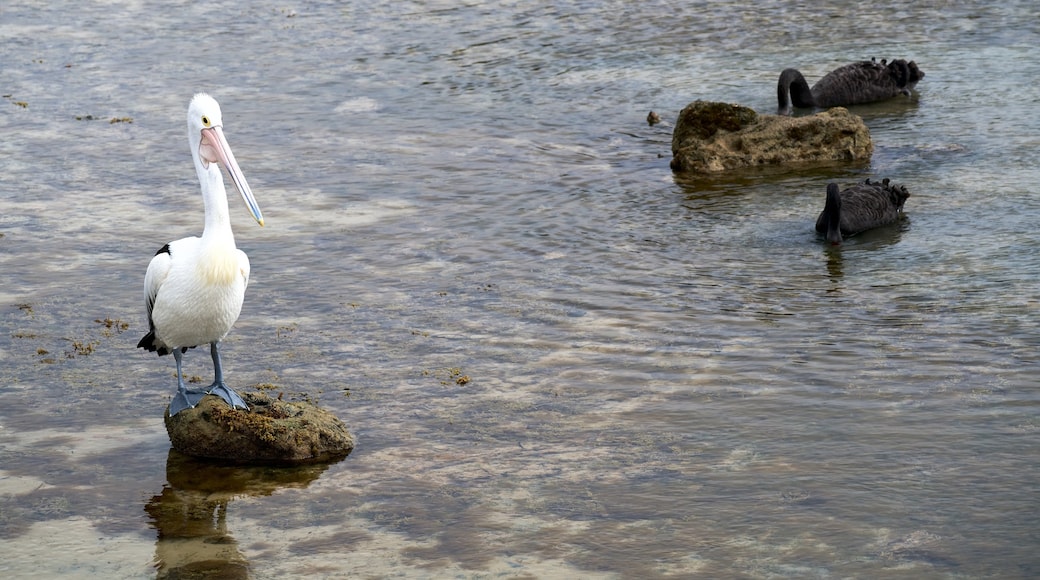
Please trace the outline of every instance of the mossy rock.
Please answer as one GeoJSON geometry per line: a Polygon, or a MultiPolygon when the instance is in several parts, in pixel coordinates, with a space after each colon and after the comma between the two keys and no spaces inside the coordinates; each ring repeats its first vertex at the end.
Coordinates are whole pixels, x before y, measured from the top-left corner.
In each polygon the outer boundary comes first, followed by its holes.
{"type": "Polygon", "coordinates": [[[172,418],[167,407],[164,420],[173,448],[189,456],[212,459],[220,459],[242,464],[261,463],[283,463],[290,464],[325,461],[341,458],[350,453],[354,446],[354,439],[342,422],[328,411],[306,401],[284,401],[273,399],[265,393],[241,393],[250,410],[232,409],[221,398],[211,395],[204,397],[195,408],[185,409],[172,418]]]}
{"type": "Polygon", "coordinates": [[[673,137],[673,148],[675,143],[680,143],[692,136],[701,139],[709,139],[720,130],[735,132],[758,121],[758,114],[750,108],[735,104],[718,102],[702,101],[695,101],[681,111],[673,137]]]}
{"type": "Polygon", "coordinates": [[[813,115],[795,117],[772,115],[759,115],[749,108],[733,104],[702,101],[695,101],[682,110],[673,133],[671,167],[674,172],[707,174],[742,168],[807,163],[869,160],[874,148],[869,131],[861,118],[839,106],[813,115]]]}

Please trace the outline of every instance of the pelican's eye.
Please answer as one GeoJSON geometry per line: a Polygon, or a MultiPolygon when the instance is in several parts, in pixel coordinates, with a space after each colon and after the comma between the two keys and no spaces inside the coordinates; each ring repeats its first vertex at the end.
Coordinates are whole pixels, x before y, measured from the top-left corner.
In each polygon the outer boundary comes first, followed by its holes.
{"type": "Polygon", "coordinates": [[[211,122],[209,118],[209,117],[204,115],[201,119],[203,126],[207,128],[211,126],[211,122]]]}

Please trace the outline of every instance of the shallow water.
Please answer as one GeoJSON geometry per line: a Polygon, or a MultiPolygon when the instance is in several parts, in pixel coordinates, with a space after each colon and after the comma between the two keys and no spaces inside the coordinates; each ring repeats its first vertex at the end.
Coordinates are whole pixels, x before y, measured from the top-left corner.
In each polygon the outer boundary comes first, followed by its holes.
{"type": "MultiPolygon", "coordinates": [[[[1037,530],[1040,420],[1037,390],[1040,153],[1038,23],[1034,3],[843,3],[831,9],[798,2],[706,5],[649,1],[494,4],[423,3],[191,4],[173,11],[153,3],[29,3],[0,7],[0,192],[0,572],[6,577],[48,576],[129,578],[203,571],[215,576],[599,577],[1033,577],[1040,574],[1037,530]],[[174,388],[173,363],[133,348],[147,326],[139,288],[149,258],[162,243],[201,231],[202,208],[184,137],[184,107],[199,89],[222,102],[226,134],[268,220],[261,230],[231,198],[237,242],[252,258],[252,278],[241,318],[225,343],[225,365],[232,385],[279,384],[287,397],[311,397],[344,419],[359,439],[354,454],[331,466],[284,471],[203,465],[171,453],[160,416],[174,388]],[[695,98],[738,102],[771,114],[779,70],[796,65],[811,82],[838,65],[868,57],[915,59],[927,74],[913,100],[855,108],[871,128],[876,151],[869,165],[750,171],[697,179],[674,177],[668,169],[672,124],[680,109],[695,98]],[[827,248],[811,230],[828,181],[848,182],[890,176],[911,190],[906,221],[827,248]],[[666,122],[649,128],[647,111],[660,112],[666,122]]],[[[209,380],[209,357],[191,350],[185,369],[209,380]]]]}

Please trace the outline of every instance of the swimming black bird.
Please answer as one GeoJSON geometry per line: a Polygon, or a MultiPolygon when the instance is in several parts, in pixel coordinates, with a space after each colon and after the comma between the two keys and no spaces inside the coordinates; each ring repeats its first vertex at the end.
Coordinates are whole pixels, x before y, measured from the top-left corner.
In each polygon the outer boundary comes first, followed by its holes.
{"type": "Polygon", "coordinates": [[[790,114],[792,105],[800,108],[846,106],[880,101],[902,95],[908,96],[925,74],[914,62],[900,59],[889,62],[883,59],[880,63],[874,59],[846,65],[832,71],[819,80],[811,89],[802,74],[797,69],[787,68],[781,74],[777,85],[779,114],[783,115],[790,114]]]}
{"type": "Polygon", "coordinates": [[[816,221],[815,228],[818,233],[825,235],[827,240],[834,245],[840,244],[844,237],[894,222],[899,218],[906,200],[910,195],[905,186],[890,183],[889,179],[885,177],[881,182],[866,180],[841,191],[836,183],[828,183],[825,207],[816,221]]]}

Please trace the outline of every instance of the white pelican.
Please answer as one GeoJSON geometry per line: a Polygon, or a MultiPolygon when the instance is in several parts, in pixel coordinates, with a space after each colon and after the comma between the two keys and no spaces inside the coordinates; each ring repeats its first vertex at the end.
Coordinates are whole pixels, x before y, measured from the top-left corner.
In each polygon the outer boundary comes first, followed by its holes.
{"type": "Polygon", "coordinates": [[[219,164],[226,168],[253,218],[263,227],[265,220],[223,134],[221,113],[217,100],[203,93],[194,96],[189,105],[187,118],[189,142],[205,206],[205,225],[202,237],[188,237],[168,243],[157,252],[149,264],[144,281],[144,295],[148,313],[150,329],[137,346],[162,355],[173,353],[177,368],[178,391],[170,403],[170,416],[195,405],[207,394],[218,395],[233,408],[249,409],[243,399],[224,382],[218,346],[239,316],[250,271],[249,261],[245,253],[237,249],[230,223],[227,197],[219,164]],[[182,355],[187,349],[210,343],[215,376],[214,383],[202,389],[186,389],[181,368],[182,355]]]}

